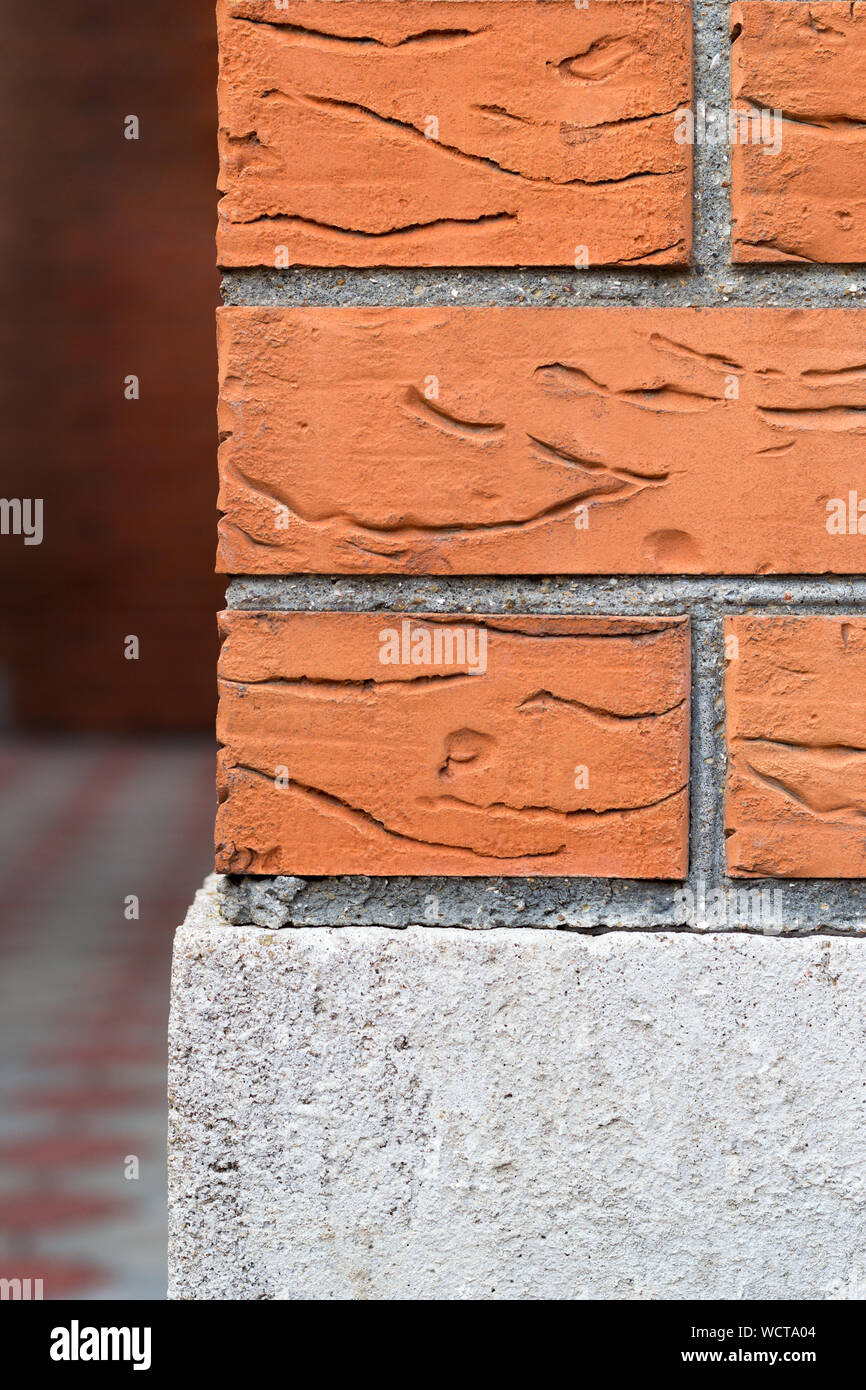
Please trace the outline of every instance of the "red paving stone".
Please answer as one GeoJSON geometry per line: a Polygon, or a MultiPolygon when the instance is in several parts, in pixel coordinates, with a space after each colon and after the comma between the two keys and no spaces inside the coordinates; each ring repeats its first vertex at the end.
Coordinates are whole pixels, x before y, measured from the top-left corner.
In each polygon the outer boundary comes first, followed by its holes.
{"type": "Polygon", "coordinates": [[[165,1059],[166,1046],[125,1044],[118,1041],[109,1042],[104,1035],[99,1043],[83,1043],[72,1046],[57,1045],[40,1050],[33,1057],[38,1062],[96,1066],[117,1065],[158,1064],[165,1059]]]}
{"type": "Polygon", "coordinates": [[[31,1170],[39,1170],[91,1165],[106,1161],[122,1162],[125,1155],[133,1152],[140,1158],[149,1151],[140,1136],[108,1137],[60,1134],[27,1139],[0,1146],[0,1162],[31,1170]]]}
{"type": "MultiPolygon", "coordinates": [[[[65,865],[74,862],[92,830],[93,823],[105,812],[134,775],[142,756],[136,745],[101,748],[94,756],[90,765],[85,764],[85,776],[71,787],[61,805],[52,809],[39,829],[39,872],[21,878],[19,862],[7,864],[6,873],[0,879],[0,889],[19,915],[32,905],[39,902],[65,865]]],[[[42,769],[42,776],[50,775],[46,769],[42,769]]]]}
{"type": "Polygon", "coordinates": [[[69,1111],[85,1115],[90,1112],[118,1109],[127,1110],[153,1101],[159,1092],[152,1088],[127,1088],[94,1085],[86,1088],[76,1088],[27,1091],[13,1094],[7,1103],[10,1108],[19,1110],[64,1112],[69,1111]]]}
{"type": "Polygon", "coordinates": [[[214,801],[212,745],[207,742],[29,741],[0,749],[0,818],[19,835],[0,870],[5,907],[0,927],[1,987],[15,1007],[4,1011],[4,1043],[0,1057],[2,1104],[9,1119],[5,1140],[0,1137],[0,1257],[11,1278],[42,1278],[45,1299],[69,1297],[97,1289],[112,1298],[165,1297],[164,1087],[154,1080],[165,1065],[169,962],[173,933],[208,865],[214,801]],[[100,1176],[119,1167],[130,1152],[142,1160],[140,1178],[107,1196],[100,1176]],[[121,1111],[137,1132],[89,1133],[121,1111]],[[123,897],[130,891],[140,894],[141,918],[130,922],[122,918],[123,897]],[[147,1084],[131,1084],[128,1068],[148,1067],[147,1084]],[[38,864],[38,873],[20,875],[21,860],[38,864]]]}
{"type": "Polygon", "coordinates": [[[0,1228],[12,1234],[56,1230],[114,1216],[126,1208],[127,1203],[116,1199],[94,1197],[63,1192],[55,1193],[29,1190],[18,1194],[11,1194],[0,1199],[0,1228]]]}
{"type": "Polygon", "coordinates": [[[30,1263],[0,1264],[0,1279],[13,1280],[30,1280],[32,1291],[38,1287],[37,1280],[41,1280],[42,1298],[46,1300],[62,1298],[80,1294],[110,1282],[111,1271],[92,1264],[52,1261],[38,1257],[30,1263]]]}
{"type": "Polygon", "coordinates": [[[112,1036],[116,1038],[118,1034],[117,1030],[126,1027],[152,1025],[153,1017],[151,1010],[130,1006],[127,1010],[119,1007],[116,1011],[96,1012],[89,1012],[83,1000],[75,1009],[64,1008],[58,1011],[56,1022],[69,1024],[84,1023],[90,1032],[103,1034],[108,1044],[112,1036]]]}

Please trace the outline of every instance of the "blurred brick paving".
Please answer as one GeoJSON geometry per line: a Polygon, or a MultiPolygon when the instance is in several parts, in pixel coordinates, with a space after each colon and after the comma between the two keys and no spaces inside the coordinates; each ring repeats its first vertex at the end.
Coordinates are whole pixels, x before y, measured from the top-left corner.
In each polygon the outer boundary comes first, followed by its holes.
{"type": "Polygon", "coordinates": [[[172,934],[212,861],[211,841],[214,807],[214,747],[210,739],[28,740],[0,746],[0,1041],[0,1277],[43,1279],[45,1298],[162,1299],[166,1282],[165,1135],[165,1044],[172,934]],[[125,919],[125,898],[139,897],[139,920],[125,919]],[[139,1159],[139,1178],[126,1178],[130,1157],[139,1159]]]}

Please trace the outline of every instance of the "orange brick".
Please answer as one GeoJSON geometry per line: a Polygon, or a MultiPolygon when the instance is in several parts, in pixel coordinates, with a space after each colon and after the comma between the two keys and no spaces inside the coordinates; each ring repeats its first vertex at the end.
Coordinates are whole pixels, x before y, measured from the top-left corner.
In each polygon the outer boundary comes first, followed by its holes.
{"type": "Polygon", "coordinates": [[[729,620],[726,629],[728,660],[726,682],[727,728],[729,764],[726,807],[728,867],[733,877],[852,878],[866,877],[866,619],[852,616],[742,617],[729,620]]]}
{"type": "Polygon", "coordinates": [[[771,126],[765,128],[764,137],[735,143],[732,156],[733,258],[734,262],[773,261],[863,262],[866,258],[866,51],[866,3],[781,3],[777,0],[748,0],[732,7],[732,92],[736,110],[752,122],[781,112],[781,146],[775,153],[771,126]]]}
{"type": "Polygon", "coordinates": [[[674,140],[677,107],[691,102],[691,8],[687,0],[597,0],[581,9],[570,0],[293,0],[280,10],[269,0],[219,0],[221,199],[218,244],[221,265],[341,265],[686,264],[691,245],[691,148],[674,140]]]}
{"type": "Polygon", "coordinates": [[[297,874],[594,875],[681,879],[686,874],[689,731],[689,625],[685,619],[312,613],[260,613],[224,612],[218,731],[221,749],[216,865],[221,872],[297,874]]]}
{"type": "Polygon", "coordinates": [[[866,571],[866,519],[848,525],[849,496],[866,494],[862,434],[866,417],[866,312],[850,310],[704,309],[319,309],[229,308],[219,312],[222,427],[219,566],[226,572],[585,573],[857,573],[866,571]]]}

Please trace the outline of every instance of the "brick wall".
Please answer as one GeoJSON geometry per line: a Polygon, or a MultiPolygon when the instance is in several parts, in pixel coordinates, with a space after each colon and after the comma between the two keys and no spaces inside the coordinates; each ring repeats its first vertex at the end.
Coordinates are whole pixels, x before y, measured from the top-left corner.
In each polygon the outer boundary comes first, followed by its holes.
{"type": "MultiPolygon", "coordinates": [[[[866,413],[866,322],[856,262],[864,257],[861,83],[866,13],[861,5],[760,2],[693,10],[679,0],[577,6],[565,0],[372,0],[223,0],[220,6],[220,249],[226,306],[220,312],[220,567],[234,582],[222,628],[218,868],[268,876],[269,910],[281,920],[331,920],[345,894],[358,906],[357,874],[386,877],[366,887],[373,913],[411,911],[414,890],[387,875],[475,877],[436,896],[432,920],[460,924],[489,905],[514,920],[512,877],[528,877],[531,911],[564,923],[684,924],[711,891],[728,926],[738,878],[785,880],[788,930],[859,921],[861,783],[866,727],[858,696],[866,533],[862,440],[866,413]],[[436,661],[431,642],[444,628],[486,641],[484,672],[436,661]],[[334,874],[326,902],[303,875],[334,874]],[[559,877],[586,877],[570,898],[559,877]]],[[[264,885],[243,878],[228,887],[237,921],[251,920],[264,885]]]]}

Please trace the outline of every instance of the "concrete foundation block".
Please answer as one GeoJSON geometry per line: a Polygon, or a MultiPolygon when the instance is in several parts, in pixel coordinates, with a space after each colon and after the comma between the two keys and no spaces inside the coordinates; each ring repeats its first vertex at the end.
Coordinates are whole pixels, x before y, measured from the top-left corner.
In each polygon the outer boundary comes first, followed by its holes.
{"type": "Polygon", "coordinates": [[[852,939],[638,932],[598,935],[514,927],[478,932],[432,927],[290,928],[277,932],[225,923],[212,882],[198,897],[176,940],[171,1031],[171,1297],[177,1299],[508,1299],[861,1298],[866,1244],[866,943],[852,939]]]}

